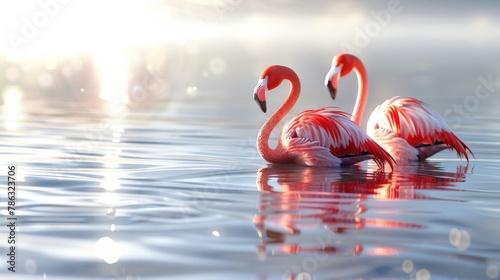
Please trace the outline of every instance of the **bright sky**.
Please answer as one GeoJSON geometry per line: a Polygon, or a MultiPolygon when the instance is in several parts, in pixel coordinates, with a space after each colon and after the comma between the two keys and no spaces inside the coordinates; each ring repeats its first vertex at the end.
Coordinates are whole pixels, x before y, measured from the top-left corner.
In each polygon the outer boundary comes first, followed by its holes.
{"type": "MultiPolygon", "coordinates": [[[[375,8],[362,5],[355,1],[345,2],[318,1],[304,9],[303,4],[293,0],[277,0],[264,4],[241,0],[187,1],[158,1],[130,0],[125,2],[116,0],[97,1],[61,0],[20,1],[0,0],[0,31],[3,35],[0,39],[0,52],[5,53],[10,57],[20,57],[50,53],[62,55],[80,50],[89,51],[114,50],[133,45],[144,45],[165,42],[183,42],[193,40],[216,40],[239,39],[262,45],[263,40],[279,36],[283,40],[303,41],[307,38],[316,44],[332,45],[332,38],[347,38],[355,36],[356,29],[365,30],[371,22],[381,21],[377,17],[385,17],[380,13],[390,13],[390,22],[382,28],[391,28],[391,35],[427,35],[431,38],[460,38],[463,33],[468,34],[465,39],[480,42],[487,42],[495,38],[491,34],[497,34],[498,20],[489,15],[487,9],[482,12],[472,12],[464,16],[434,16],[422,11],[422,7],[412,2],[401,0],[387,1],[387,5],[380,5],[375,8]]],[[[461,14],[467,7],[456,6],[461,9],[461,14]]]]}
{"type": "Polygon", "coordinates": [[[153,1],[146,1],[134,0],[125,2],[116,0],[96,1],[61,1],[53,0],[31,1],[5,1],[0,1],[0,31],[3,35],[0,42],[0,50],[10,55],[27,55],[48,53],[66,54],[79,50],[90,51],[121,48],[126,46],[152,44],[168,41],[181,41],[196,37],[201,38],[210,34],[207,31],[208,25],[199,20],[190,19],[174,14],[175,10],[168,5],[163,5],[153,1]]]}

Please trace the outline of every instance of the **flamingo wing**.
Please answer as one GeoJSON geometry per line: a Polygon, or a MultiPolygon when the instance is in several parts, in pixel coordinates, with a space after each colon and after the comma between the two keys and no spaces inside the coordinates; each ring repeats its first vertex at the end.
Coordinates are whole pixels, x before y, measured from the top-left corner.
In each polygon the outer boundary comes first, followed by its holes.
{"type": "Polygon", "coordinates": [[[321,161],[329,160],[337,165],[346,165],[372,158],[381,169],[387,161],[391,167],[394,161],[390,155],[385,151],[358,126],[350,119],[350,115],[331,107],[312,110],[307,110],[300,113],[286,124],[282,132],[282,141],[291,153],[299,157],[308,165],[319,165],[317,164],[308,164],[308,162],[321,161]]]}
{"type": "Polygon", "coordinates": [[[294,158],[295,162],[299,164],[303,164],[309,166],[316,166],[333,167],[342,165],[342,160],[334,156],[330,153],[329,149],[321,145],[320,145],[318,141],[312,141],[305,138],[301,138],[296,137],[292,138],[287,138],[282,140],[283,145],[287,150],[291,157],[294,158]]]}
{"type": "Polygon", "coordinates": [[[415,151],[410,152],[412,146],[417,151],[417,156],[423,159],[446,148],[455,150],[460,158],[464,157],[469,160],[467,152],[472,153],[468,146],[454,134],[441,116],[422,101],[412,98],[403,98],[396,96],[386,101],[374,110],[368,122],[368,134],[376,139],[378,143],[385,147],[392,146],[392,150],[398,149],[402,157],[415,158],[415,151]],[[409,146],[397,139],[402,137],[409,146]]]}
{"type": "MultiPolygon", "coordinates": [[[[419,160],[419,154],[418,150],[414,147],[408,144],[406,140],[402,138],[397,136],[397,134],[389,130],[378,129],[374,130],[368,129],[368,135],[374,139],[382,147],[399,163],[415,161],[419,160]]],[[[370,127],[370,121],[367,126],[370,127]]]]}

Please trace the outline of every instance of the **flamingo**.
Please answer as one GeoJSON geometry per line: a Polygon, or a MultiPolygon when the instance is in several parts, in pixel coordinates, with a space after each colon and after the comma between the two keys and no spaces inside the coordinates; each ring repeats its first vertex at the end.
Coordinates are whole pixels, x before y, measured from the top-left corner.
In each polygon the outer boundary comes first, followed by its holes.
{"type": "MultiPolygon", "coordinates": [[[[425,103],[415,98],[395,96],[375,108],[370,117],[367,124],[367,133],[395,159],[398,164],[404,164],[412,161],[423,160],[445,149],[455,150],[459,158],[464,158],[469,162],[468,152],[474,156],[469,147],[455,135],[442,117],[425,103]]],[[[358,78],[358,93],[351,119],[360,127],[368,96],[368,84],[367,71],[359,58],[350,54],[339,54],[333,58],[332,66],[325,78],[325,83],[333,99],[335,99],[339,79],[354,70],[358,78]]]]}
{"type": "Polygon", "coordinates": [[[344,165],[351,165],[369,159],[373,159],[381,170],[387,162],[392,168],[394,161],[388,153],[384,150],[349,118],[348,114],[331,107],[303,111],[289,121],[282,130],[276,148],[271,148],[268,142],[272,131],[291,109],[295,104],[299,97],[301,86],[298,76],[293,70],[285,66],[273,65],[266,68],[262,73],[254,91],[254,99],[265,114],[267,110],[266,99],[267,92],[279,86],[284,80],[288,80],[291,85],[288,96],[284,102],[264,124],[260,130],[257,139],[257,147],[262,158],[268,162],[278,164],[289,163],[308,166],[319,166],[332,167],[344,165]]]}

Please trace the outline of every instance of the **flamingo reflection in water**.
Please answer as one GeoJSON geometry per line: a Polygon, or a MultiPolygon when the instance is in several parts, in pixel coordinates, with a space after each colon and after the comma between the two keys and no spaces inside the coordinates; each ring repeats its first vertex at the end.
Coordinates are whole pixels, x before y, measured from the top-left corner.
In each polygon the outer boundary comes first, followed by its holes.
{"type": "MultiPolygon", "coordinates": [[[[444,172],[440,166],[434,163],[422,162],[410,166],[398,167],[391,173],[364,171],[357,166],[346,169],[313,168],[284,165],[271,165],[258,171],[257,185],[261,193],[259,204],[259,212],[254,219],[254,225],[260,237],[258,251],[260,255],[267,255],[267,250],[271,249],[273,254],[300,254],[309,252],[348,255],[358,255],[364,250],[363,245],[351,234],[366,227],[381,228],[422,228],[422,225],[380,218],[363,217],[362,213],[368,212],[367,200],[387,199],[391,200],[404,199],[431,199],[415,190],[424,189],[447,189],[459,182],[465,181],[466,168],[458,167],[456,172],[444,172]],[[324,227],[327,231],[319,233],[324,227]]],[[[370,249],[366,254],[385,255],[397,253],[397,248],[379,247],[370,249]]]]}

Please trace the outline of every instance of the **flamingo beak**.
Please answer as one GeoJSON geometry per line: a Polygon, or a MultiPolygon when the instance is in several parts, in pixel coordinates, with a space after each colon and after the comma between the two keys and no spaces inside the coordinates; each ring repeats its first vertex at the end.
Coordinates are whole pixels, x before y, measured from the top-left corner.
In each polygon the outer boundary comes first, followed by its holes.
{"type": "Polygon", "coordinates": [[[325,78],[325,85],[328,89],[332,98],[333,100],[334,98],[335,101],[338,84],[340,77],[341,70],[341,66],[335,66],[337,67],[332,67],[327,74],[325,78]]]}
{"type": "Polygon", "coordinates": [[[263,112],[266,113],[267,109],[266,100],[266,95],[268,90],[267,83],[267,77],[265,78],[261,78],[257,84],[254,90],[254,99],[257,103],[263,112]]]}

